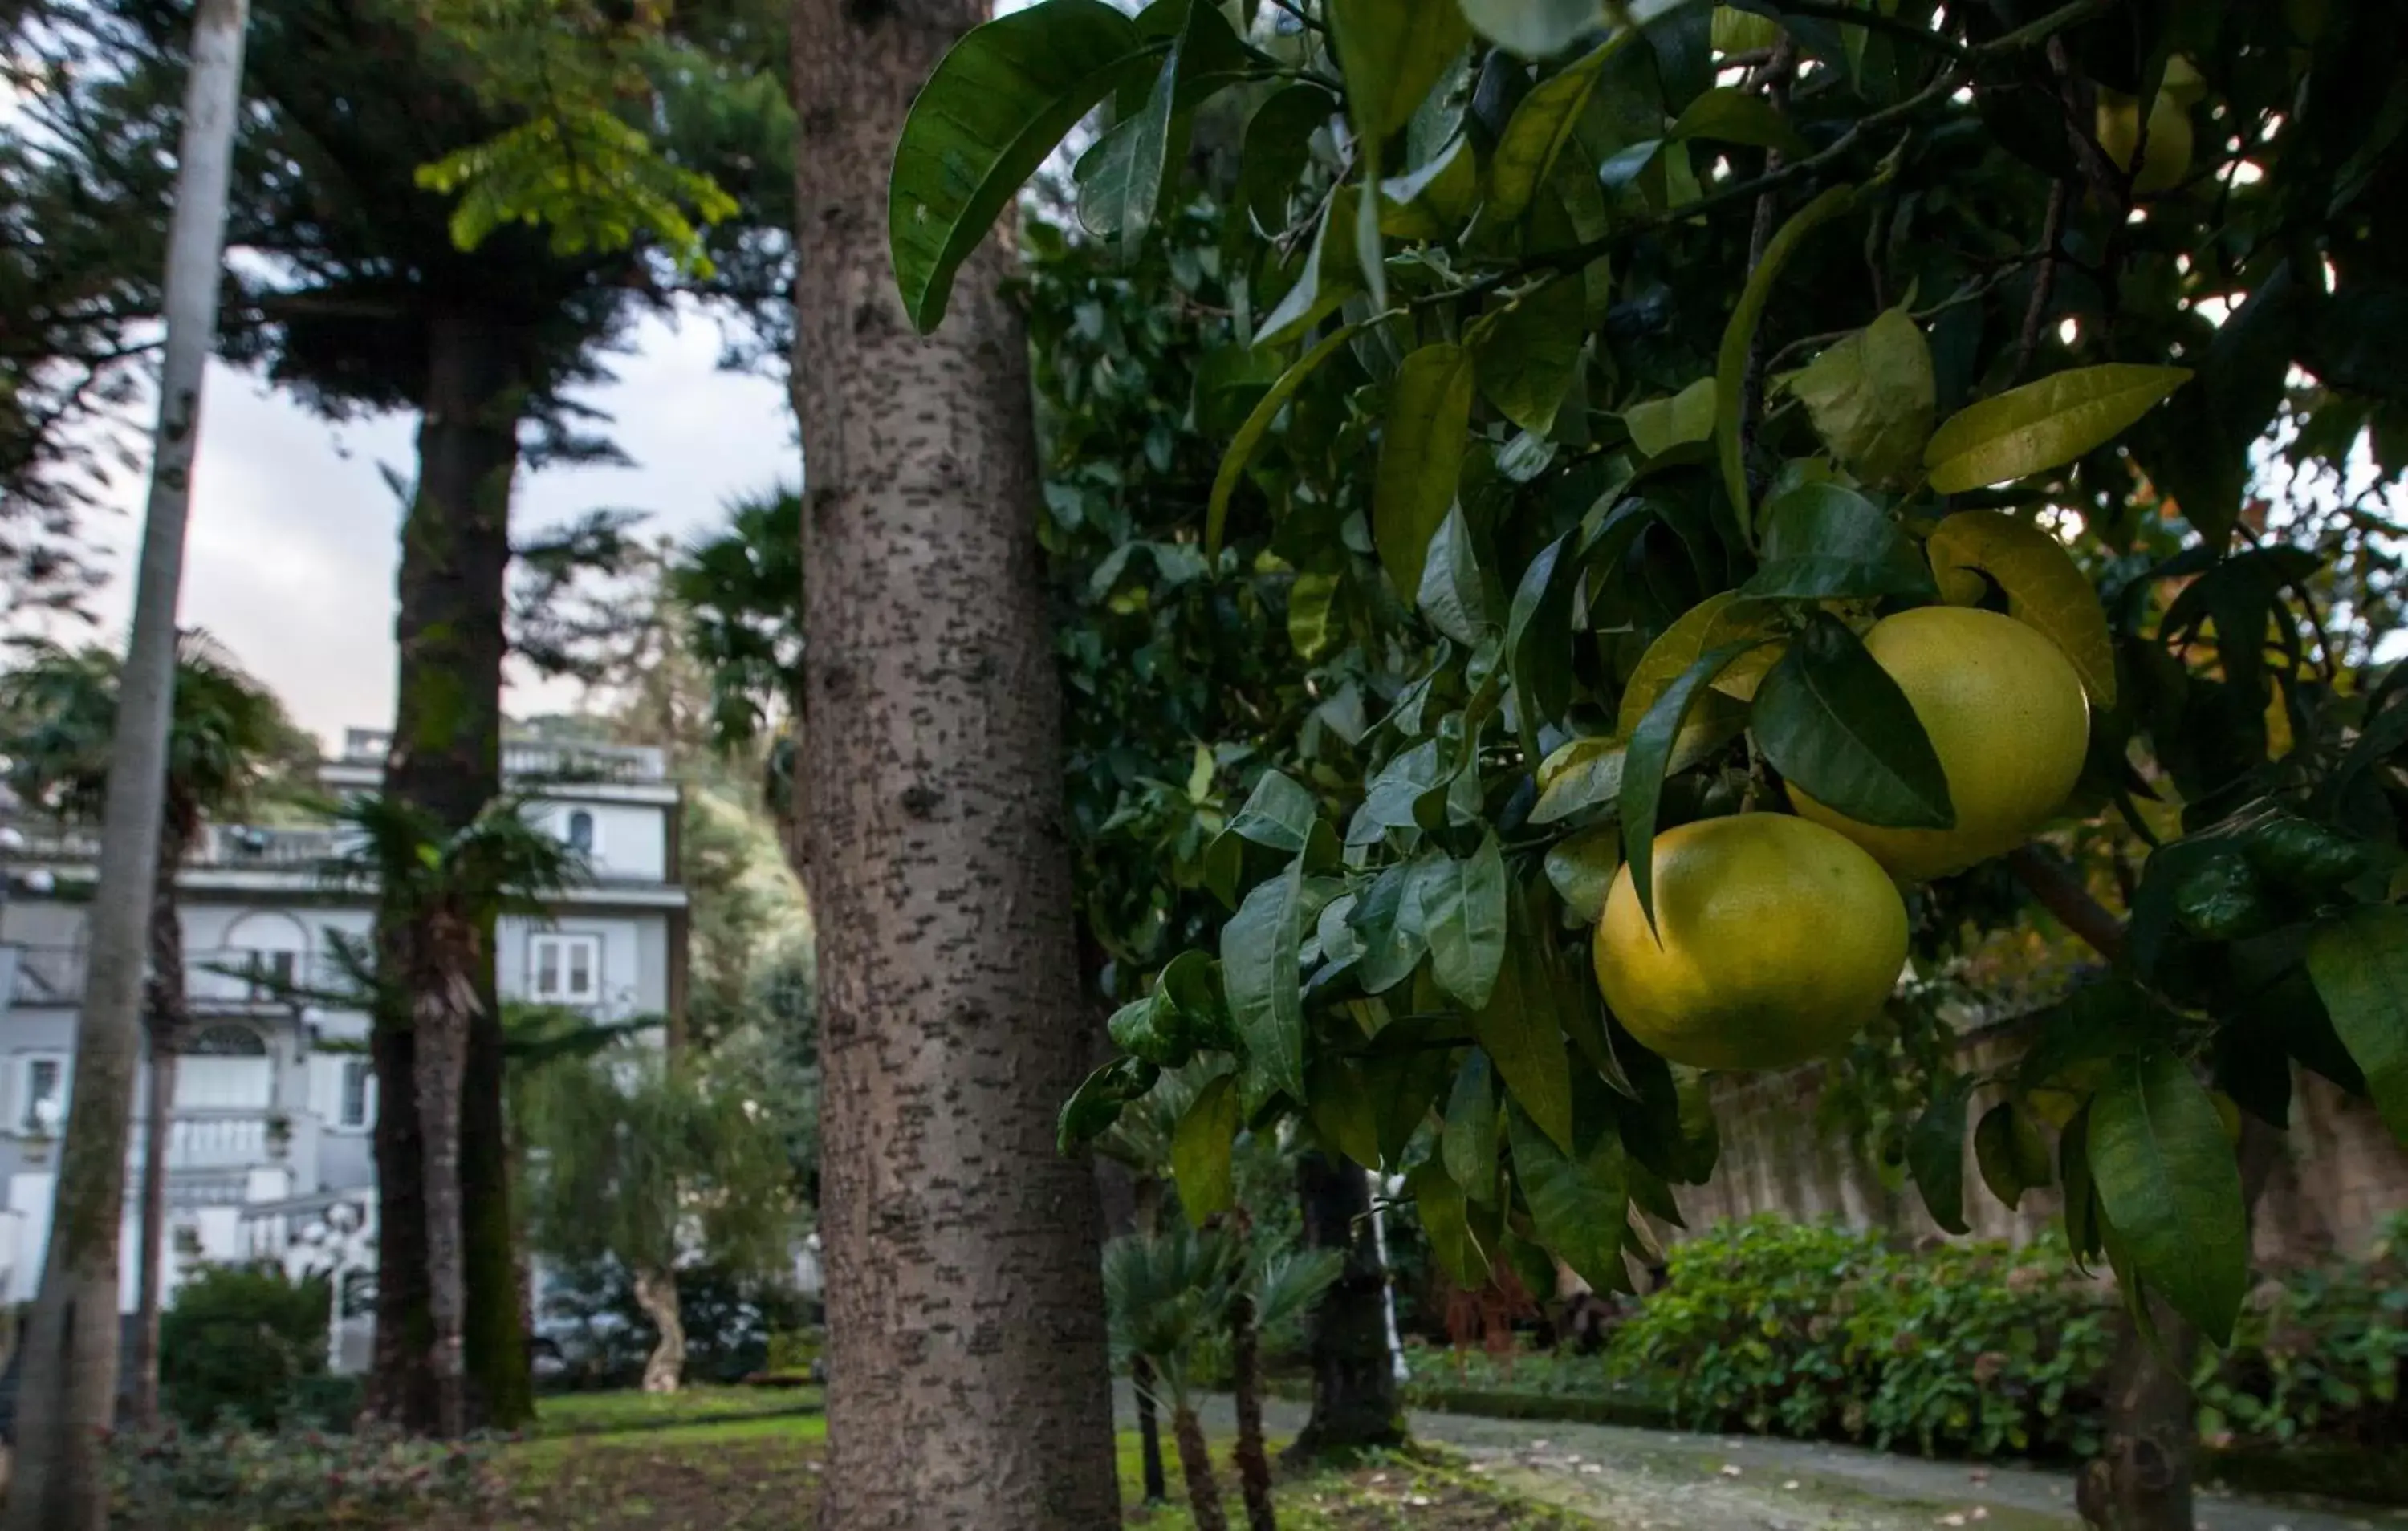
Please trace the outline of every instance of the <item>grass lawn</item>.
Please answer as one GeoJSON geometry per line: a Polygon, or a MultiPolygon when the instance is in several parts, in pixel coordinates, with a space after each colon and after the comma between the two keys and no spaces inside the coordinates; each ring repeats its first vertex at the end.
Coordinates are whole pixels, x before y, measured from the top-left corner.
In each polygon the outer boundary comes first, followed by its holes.
{"type": "MultiPolygon", "coordinates": [[[[628,1394],[580,1395],[546,1400],[531,1437],[505,1447],[502,1461],[510,1498],[501,1524],[512,1531],[766,1531],[806,1524],[826,1450],[826,1424],[815,1393],[699,1389],[667,1397],[628,1394]]],[[[1498,1496],[1493,1488],[1439,1457],[1383,1459],[1353,1469],[1283,1480],[1277,1488],[1282,1525],[1294,1531],[1362,1531],[1410,1526],[1433,1531],[1564,1531],[1589,1524],[1498,1496]]],[[[1142,1508],[1140,1438],[1125,1431],[1118,1444],[1127,1524],[1152,1531],[1192,1531],[1175,1455],[1168,1463],[1170,1504],[1142,1508]]],[[[1226,1507],[1234,1525],[1244,1524],[1226,1442],[1214,1442],[1226,1507]]]]}

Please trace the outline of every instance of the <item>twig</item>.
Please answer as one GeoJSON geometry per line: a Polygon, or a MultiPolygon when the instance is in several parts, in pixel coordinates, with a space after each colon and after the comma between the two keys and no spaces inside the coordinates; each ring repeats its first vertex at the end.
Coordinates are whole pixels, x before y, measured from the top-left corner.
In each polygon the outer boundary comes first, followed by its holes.
{"type": "Polygon", "coordinates": [[[1773,0],[1784,14],[1828,21],[1885,33],[1941,51],[1962,63],[1970,59],[1973,51],[1951,37],[1885,14],[1875,8],[1828,3],[1824,0],[1773,0]]]}
{"type": "MultiPolygon", "coordinates": [[[[1741,379],[1738,428],[1740,459],[1743,464],[1750,455],[1762,407],[1763,327],[1760,323],[1750,332],[1741,379]]],[[[1793,66],[1794,46],[1785,33],[1777,41],[1760,77],[1768,102],[1777,116],[1786,117],[1786,82],[1793,66]]],[[[1746,267],[1751,278],[1761,264],[1772,232],[1778,198],[1772,190],[1758,194],[1754,212],[1746,267]]],[[[1768,173],[1780,168],[1783,157],[1778,149],[1767,149],[1764,167],[1768,173]]]]}
{"type": "Polygon", "coordinates": [[[2060,178],[2052,183],[2045,214],[2039,267],[2021,328],[2014,369],[2009,382],[2019,381],[2028,370],[2051,298],[2069,192],[2066,181],[2060,178]]]}
{"type": "Polygon", "coordinates": [[[2011,851],[2005,859],[2010,869],[2035,899],[2069,930],[2109,962],[2120,962],[2127,946],[2126,925],[2101,905],[2068,871],[2028,845],[2011,851]]]}

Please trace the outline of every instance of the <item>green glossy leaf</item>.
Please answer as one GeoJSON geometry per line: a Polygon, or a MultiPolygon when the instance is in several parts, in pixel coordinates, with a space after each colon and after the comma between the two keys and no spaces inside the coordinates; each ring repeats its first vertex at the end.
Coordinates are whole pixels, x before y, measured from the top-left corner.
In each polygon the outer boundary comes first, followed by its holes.
{"type": "Polygon", "coordinates": [[[1645,401],[1624,410],[1622,418],[1633,442],[1644,456],[1656,457],[1679,444],[1708,439],[1713,436],[1716,415],[1717,389],[1714,378],[1698,379],[1670,397],[1645,401]]]}
{"type": "Polygon", "coordinates": [[[1270,849],[1293,855],[1303,851],[1318,814],[1318,803],[1311,792],[1280,771],[1268,771],[1259,778],[1244,805],[1229,823],[1227,832],[1270,849]]]}
{"type": "Polygon", "coordinates": [[[2103,1248],[2100,1224],[2098,1196],[2088,1156],[2089,1102],[2086,1101],[2067,1122],[2059,1135],[2058,1152],[2063,1195],[2062,1214],[2069,1249],[2077,1268],[2086,1269],[2088,1263],[2098,1258],[2103,1248]]]}
{"type": "Polygon", "coordinates": [[[2353,910],[2320,928],[2309,942],[2307,966],[2338,1037],[2364,1075],[2369,1092],[2386,1124],[2403,1144],[2408,1144],[2408,909],[2394,906],[2368,906],[2353,910]]]}
{"type": "Polygon", "coordinates": [[[1138,1057],[1121,1057],[1088,1075],[1063,1108],[1057,1118],[1057,1151],[1067,1155],[1092,1141],[1113,1125],[1126,1103],[1146,1094],[1161,1077],[1159,1067],[1138,1057]]]}
{"type": "Polygon", "coordinates": [[[1418,349],[1406,357],[1392,386],[1373,488],[1373,531],[1381,560],[1400,593],[1418,593],[1428,543],[1453,504],[1469,441],[1474,375],[1469,353],[1458,345],[1441,343],[1418,349]]]}
{"type": "Polygon", "coordinates": [[[1477,563],[1470,532],[1459,506],[1449,509],[1431,537],[1415,604],[1435,629],[1469,649],[1493,636],[1497,625],[1484,576],[1477,563]]]}
{"type": "Polygon", "coordinates": [[[1384,236],[1410,240],[1442,240],[1461,227],[1477,204],[1479,191],[1477,160],[1468,136],[1458,136],[1447,143],[1429,163],[1410,173],[1382,180],[1380,187],[1382,207],[1378,228],[1384,236]]]}
{"type": "Polygon", "coordinates": [[[1383,314],[1340,328],[1314,346],[1279,377],[1247,418],[1224,454],[1211,489],[1208,506],[1206,541],[1208,557],[1219,557],[1229,500],[1267,432],[1293,395],[1320,365],[1366,329],[1393,316],[1383,314]]]}
{"type": "Polygon", "coordinates": [[[1279,1090],[1303,1099],[1303,1024],[1298,966],[1302,919],[1302,863],[1299,857],[1282,875],[1254,886],[1223,929],[1220,946],[1224,986],[1231,1017],[1246,1052],[1246,1069],[1242,1083],[1247,1114],[1279,1090]]]}
{"type": "Polygon", "coordinates": [[[1450,1095],[1440,1138],[1440,1155],[1449,1176],[1474,1199],[1486,1202],[1496,1199],[1496,1155],[1498,1122],[1497,1095],[1491,1066],[1485,1052],[1476,1047],[1468,1050],[1450,1095]]]}
{"type": "Polygon", "coordinates": [[[1870,324],[1825,348],[1806,367],[1784,379],[1787,391],[1803,404],[1816,430],[1837,459],[1863,480],[1875,483],[1901,483],[1921,466],[1923,450],[1931,434],[1936,405],[1936,383],[1929,347],[1920,328],[1902,308],[1886,310],[1870,324]]]}
{"type": "Polygon", "coordinates": [[[1963,1235],[1970,1231],[1963,1214],[1963,1154],[1971,1080],[1961,1080],[1936,1095],[1908,1132],[1906,1150],[1908,1166],[1934,1223],[1949,1234],[1963,1235]]]}
{"type": "Polygon", "coordinates": [[[1473,1011],[1488,1003],[1505,957],[1508,935],[1506,874],[1499,847],[1492,831],[1470,858],[1440,861],[1422,883],[1423,926],[1432,962],[1432,974],[1441,990],[1473,1011]]]}
{"type": "Polygon", "coordinates": [[[2115,437],[2191,377],[2186,367],[2110,364],[2061,372],[1971,405],[1942,423],[1923,451],[1930,487],[1938,494],[1953,494],[2006,482],[2070,463],[2115,437]]]}
{"type": "Polygon", "coordinates": [[[1312,1125],[1325,1146],[1369,1170],[1376,1171],[1382,1166],[1378,1114],[1370,1088],[1359,1066],[1347,1059],[1318,1058],[1308,1072],[1312,1125]]]}
{"type": "Polygon", "coordinates": [[[1558,278],[1515,300],[1510,307],[1488,315],[1472,329],[1469,339],[1481,393],[1510,421],[1526,431],[1542,436],[1551,431],[1576,374],[1585,332],[1584,285],[1578,275],[1558,278]]]}
{"type": "MultiPolygon", "coordinates": [[[[1740,600],[1737,592],[1720,592],[1684,613],[1652,642],[1626,682],[1617,708],[1617,732],[1630,736],[1658,696],[1706,651],[1732,642],[1777,638],[1781,633],[1774,609],[1759,603],[1740,600]]],[[[1753,696],[1763,676],[1778,659],[1778,647],[1769,645],[1756,649],[1716,678],[1714,690],[1742,701],[1753,696]]]]}
{"type": "Polygon", "coordinates": [[[1337,194],[1326,198],[1313,237],[1294,282],[1272,311],[1264,317],[1254,343],[1259,347],[1280,347],[1300,338],[1363,289],[1362,274],[1354,258],[1355,222],[1361,201],[1358,196],[1337,194]]]}
{"type": "Polygon", "coordinates": [[[1455,0],[1328,0],[1326,14],[1344,68],[1350,104],[1360,131],[1369,139],[1383,139],[1404,126],[1470,36],[1455,0]]]}
{"type": "Polygon", "coordinates": [[[1412,975],[1426,950],[1422,929],[1418,871],[1408,865],[1387,868],[1358,899],[1349,918],[1365,949],[1355,966],[1356,980],[1366,994],[1380,994],[1412,975]]]}
{"type": "Polygon", "coordinates": [[[2248,1284],[2248,1230],[2239,1170],[2219,1114],[2183,1060],[2166,1052],[2115,1058],[2088,1108],[2086,1156],[2105,1218],[2132,1268],[2118,1274],[2144,1281],[2213,1342],[2226,1344],[2248,1284]]]}
{"type": "Polygon", "coordinates": [[[1506,651],[1519,711],[1526,729],[1560,718],[1570,705],[1573,680],[1568,637],[1571,604],[1580,567],[1573,546],[1578,535],[1576,528],[1541,549],[1526,568],[1512,600],[1506,630],[1506,651]]]}
{"type": "Polygon", "coordinates": [[[1240,1122],[1240,1102],[1234,1076],[1226,1073],[1214,1077],[1198,1093],[1175,1127],[1171,1150],[1171,1170],[1182,1208],[1192,1225],[1200,1227],[1208,1218],[1233,1206],[1233,1144],[1240,1122]]]}
{"type": "Polygon", "coordinates": [[[1543,857],[1546,877],[1566,904],[1585,923],[1594,924],[1599,918],[1615,872],[1621,864],[1620,837],[1614,825],[1603,824],[1585,830],[1552,846],[1543,857]]]}
{"type": "Polygon", "coordinates": [[[1417,1167],[1408,1178],[1405,1190],[1414,1198],[1417,1217],[1441,1272],[1457,1287],[1476,1291],[1485,1287],[1489,1279],[1489,1257],[1470,1225],[1466,1195],[1435,1158],[1417,1167]]]}
{"type": "Polygon", "coordinates": [[[1652,705],[1628,742],[1618,799],[1626,857],[1632,872],[1633,888],[1652,926],[1653,914],[1652,853],[1663,782],[1677,743],[1692,708],[1719,673],[1763,640],[1742,640],[1709,650],[1684,670],[1652,705]]]}
{"type": "Polygon", "coordinates": [[[1856,192],[1849,186],[1835,186],[1824,192],[1789,218],[1766,244],[1763,257],[1750,273],[1723,335],[1717,357],[1714,433],[1726,492],[1743,526],[1752,523],[1752,502],[1745,477],[1739,429],[1748,351],[1763,311],[1783,266],[1810,232],[1853,207],[1856,192]]]}
{"type": "Polygon", "coordinates": [[[1842,623],[1818,612],[1766,678],[1756,695],[1750,725],[1759,747],[1783,776],[1837,812],[1870,825],[1948,829],[1956,821],[1945,775],[1934,747],[1901,690],[1842,623]]]}
{"type": "Polygon", "coordinates": [[[2023,1194],[2051,1184],[2049,1148],[2036,1123],[2012,1100],[2001,1100],[1988,1109],[1976,1125],[1974,1135],[1975,1157],[1982,1178],[1993,1194],[2011,1209],[2017,1209],[2023,1194]]]}
{"type": "Polygon", "coordinates": [[[1020,187],[1086,113],[1128,77],[1160,66],[1127,17],[1101,0],[1039,0],[1039,4],[976,27],[953,46],[913,102],[898,142],[889,187],[889,237],[896,280],[909,320],[924,335],[942,320],[955,271],[987,235],[1020,187]]]}
{"type": "Polygon", "coordinates": [[[1807,482],[1786,492],[1766,505],[1762,568],[1741,588],[1742,596],[1817,599],[1929,595],[1936,593],[1927,562],[1887,512],[1856,492],[1829,482],[1807,482]]]}
{"type": "Polygon", "coordinates": [[[1621,1140],[1612,1130],[1597,1132],[1573,1153],[1568,1153],[1517,1107],[1508,1109],[1507,1126],[1516,1180],[1529,1207],[1538,1235],[1544,1245],[1594,1287],[1608,1288],[1628,1281],[1621,1267],[1624,1232],[1628,1221],[1628,1174],[1621,1140]]]}
{"type": "Polygon", "coordinates": [[[1183,150],[1186,118],[1173,111],[1192,36],[1208,24],[1228,30],[1215,7],[1195,4],[1188,8],[1188,21],[1166,55],[1141,109],[1112,126],[1080,160],[1074,169],[1081,222],[1098,236],[1119,238],[1124,259],[1135,259],[1152,224],[1167,174],[1183,150]]]}
{"type": "Polygon", "coordinates": [[[1770,149],[1800,158],[1813,150],[1785,118],[1762,96],[1736,87],[1725,86],[1708,90],[1684,108],[1666,136],[1674,140],[1697,138],[1770,149]]]}
{"type": "Polygon", "coordinates": [[[1237,205],[1245,209],[1254,228],[1266,236],[1279,235],[1288,226],[1289,203],[1297,180],[1311,158],[1310,136],[1340,110],[1340,103],[1326,91],[1315,85],[1293,84],[1268,96],[1248,120],[1241,145],[1237,205]]]}
{"type": "MultiPolygon", "coordinates": [[[[1517,104],[1491,155],[1486,215],[1499,223],[1512,223],[1530,208],[1537,191],[1573,136],[1605,63],[1639,34],[1631,31],[1604,43],[1532,88],[1517,104]]],[[[1517,7],[1526,14],[1539,10],[1546,3],[1523,0],[1517,7]]],[[[1515,0],[1504,0],[1491,8],[1505,11],[1515,0]]]]}
{"type": "Polygon", "coordinates": [[[1334,608],[1341,584],[1340,576],[1308,572],[1297,575],[1289,591],[1286,628],[1292,647],[1299,657],[1311,662],[1325,653],[1339,634],[1334,608]]]}
{"type": "Polygon", "coordinates": [[[1510,931],[1507,953],[1485,1006],[1475,1014],[1473,1031],[1514,1098],[1552,1138],[1569,1147],[1572,1132],[1571,1094],[1565,1040],[1548,966],[1539,944],[1553,939],[1551,931],[1529,928],[1533,922],[1521,922],[1510,931]]]}

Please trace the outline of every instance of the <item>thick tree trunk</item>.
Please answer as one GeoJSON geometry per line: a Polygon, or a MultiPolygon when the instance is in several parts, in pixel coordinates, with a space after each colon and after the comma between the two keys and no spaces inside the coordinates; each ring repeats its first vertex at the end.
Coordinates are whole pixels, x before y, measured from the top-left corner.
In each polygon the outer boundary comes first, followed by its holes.
{"type": "Polygon", "coordinates": [[[430,1340],[427,1365],[434,1392],[436,1435],[455,1439],[467,1430],[464,1324],[466,1296],[462,1247],[462,1190],[459,1149],[460,1095],[467,1048],[466,1006],[474,1001],[465,975],[430,975],[428,980],[439,993],[422,996],[415,1018],[415,1091],[423,1154],[422,1178],[426,1230],[427,1303],[430,1340]]]}
{"type": "Polygon", "coordinates": [[[1227,1531],[1227,1522],[1201,1423],[1194,1409],[1182,1402],[1174,1404],[1172,1415],[1173,1432],[1196,1531],[1227,1531]]]}
{"type": "Polygon", "coordinates": [[[1033,523],[1037,490],[1025,336],[999,288],[1010,256],[991,241],[963,267],[950,318],[932,339],[911,335],[895,289],[887,245],[886,178],[907,106],[955,36],[987,17],[985,0],[796,0],[793,27],[799,263],[796,395],[805,448],[806,657],[801,834],[817,925],[824,1069],[822,1211],[828,1277],[830,1451],[823,1524],[853,1531],[975,1524],[999,1531],[1111,1526],[1118,1517],[1095,1180],[1087,1166],[1055,1153],[1053,1123],[1088,1061],[1088,1035],[1077,989],[1068,853],[1061,837],[1058,692],[1033,523]]]}
{"type": "Polygon", "coordinates": [[[674,1276],[669,1272],[647,1269],[636,1272],[633,1294],[639,1308],[654,1324],[658,1338],[645,1366],[641,1382],[642,1391],[649,1394],[670,1394],[679,1391],[686,1352],[686,1344],[674,1276]]]}
{"type": "MultiPolygon", "coordinates": [[[[429,374],[418,442],[419,483],[403,532],[398,590],[396,718],[384,790],[426,812],[447,831],[466,825],[500,792],[500,696],[509,494],[523,401],[513,331],[486,316],[460,311],[437,314],[429,330],[429,374]]],[[[445,1121],[458,1124],[445,1143],[429,1142],[419,1085],[425,1076],[407,993],[389,994],[371,1047],[382,1088],[376,1140],[380,1206],[377,1347],[372,1407],[409,1429],[438,1425],[425,1191],[420,1177],[435,1153],[459,1165],[462,1203],[448,1218],[463,1266],[462,1359],[473,1384],[469,1413],[502,1427],[523,1422],[532,1403],[509,1234],[506,1146],[500,1137],[498,1009],[494,1002],[491,931],[479,932],[468,977],[477,999],[455,1057],[435,1061],[458,1081],[445,1121]]],[[[380,968],[388,974],[408,972],[411,934],[390,906],[380,910],[380,968]]]]}
{"type": "Polygon", "coordinates": [[[1232,1301],[1230,1316],[1234,1396],[1237,1430],[1234,1458],[1250,1531],[1277,1531],[1271,1495],[1271,1477],[1263,1431],[1260,1363],[1254,1299],[1250,1294],[1240,1293],[1232,1301]]]}
{"type": "Polygon", "coordinates": [[[146,982],[144,1015],[150,1066],[147,1120],[139,1190],[137,1300],[128,1413],[136,1429],[154,1429],[159,1422],[159,1352],[169,1146],[179,1045],[189,1016],[177,876],[198,825],[197,815],[169,784],[158,863],[154,872],[149,935],[150,972],[146,982]]]}
{"type": "Polygon", "coordinates": [[[194,13],[165,285],[165,341],[151,473],[104,809],[94,900],[88,926],[90,971],[79,1018],[70,1096],[42,1279],[23,1338],[9,1492],[0,1524],[7,1531],[103,1531],[109,1510],[103,1447],[115,1420],[120,1368],[118,1296],[126,1155],[138,1053],[143,949],[161,831],[178,643],[176,622],[203,380],[215,336],[225,216],[248,13],[247,0],[201,0],[194,13]]]}
{"type": "Polygon", "coordinates": [[[1387,1329],[1387,1275],[1372,1228],[1369,1183],[1361,1168],[1349,1161],[1312,1152],[1300,1159],[1297,1176],[1306,1247],[1343,1252],[1345,1262],[1338,1279],[1316,1302],[1309,1325],[1313,1381],[1312,1415],[1289,1452],[1297,1460],[1397,1445],[1405,1440],[1387,1329]]]}

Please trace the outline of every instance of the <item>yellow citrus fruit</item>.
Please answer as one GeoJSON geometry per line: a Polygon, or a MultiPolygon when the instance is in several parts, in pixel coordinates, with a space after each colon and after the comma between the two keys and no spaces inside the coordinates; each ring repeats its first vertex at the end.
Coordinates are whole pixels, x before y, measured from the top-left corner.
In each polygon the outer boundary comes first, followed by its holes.
{"type": "Polygon", "coordinates": [[[1882,828],[1844,818],[1792,783],[1789,794],[1799,814],[1834,828],[1861,846],[1894,875],[1911,882],[1962,869],[2020,845],[2062,804],[2079,778],[2086,751],[2089,708],[2076,672],[2057,645],[2031,626],[1999,613],[1971,608],[1928,607],[1903,611],[1877,622],[1865,637],[1865,648],[1901,688],[1942,763],[1956,821],[1948,830],[1882,828]]]}
{"type": "Polygon", "coordinates": [[[2180,182],[2190,167],[2195,136],[2187,111],[2173,95],[2161,89],[2149,110],[2146,146],[2140,144],[2140,110],[2134,98],[2101,90],[2096,110],[2097,139],[2112,163],[2128,172],[2133,169],[2136,149],[2141,156],[2132,189],[2141,194],[2163,191],[2180,182]]]}
{"type": "Polygon", "coordinates": [[[1831,830],[1789,815],[1750,813],[1697,822],[1657,835],[1652,851],[1656,926],[1647,924],[1626,864],[1612,885],[1594,939],[1596,975],[1607,1003],[1637,1039],[1667,1059],[1704,1069],[1784,1068],[1834,1052],[1878,1013],[1899,976],[1906,956],[1907,919],[1898,890],[1870,855],[1831,830]]]}

